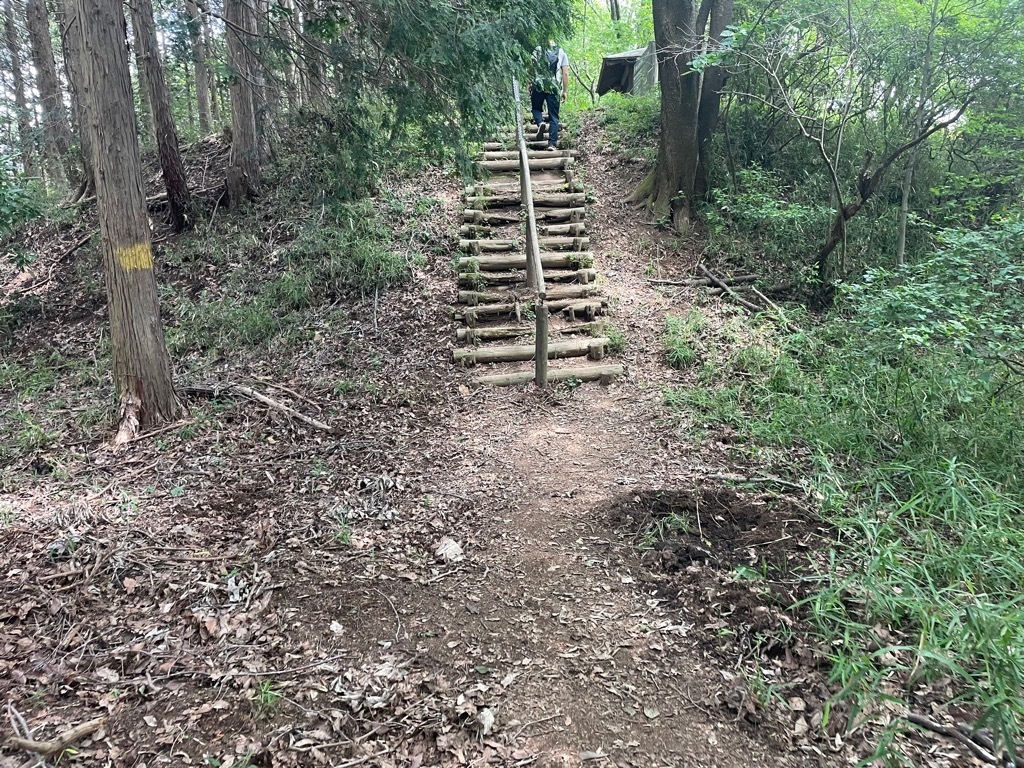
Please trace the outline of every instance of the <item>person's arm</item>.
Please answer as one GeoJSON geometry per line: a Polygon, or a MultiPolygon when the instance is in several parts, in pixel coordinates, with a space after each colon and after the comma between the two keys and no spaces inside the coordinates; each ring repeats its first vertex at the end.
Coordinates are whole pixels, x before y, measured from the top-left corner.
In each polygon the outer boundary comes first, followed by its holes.
{"type": "Polygon", "coordinates": [[[568,87],[569,69],[569,65],[562,66],[562,99],[563,101],[567,100],[568,87]]]}

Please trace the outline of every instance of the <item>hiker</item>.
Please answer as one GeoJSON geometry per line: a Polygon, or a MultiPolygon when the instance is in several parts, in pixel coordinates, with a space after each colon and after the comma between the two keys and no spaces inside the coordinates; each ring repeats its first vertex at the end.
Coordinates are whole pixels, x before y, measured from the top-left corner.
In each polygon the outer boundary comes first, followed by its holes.
{"type": "Polygon", "coordinates": [[[546,102],[549,126],[548,137],[548,151],[557,149],[560,101],[567,98],[569,63],[567,55],[554,40],[550,40],[547,48],[543,49],[539,45],[533,52],[535,75],[530,87],[532,115],[534,124],[539,127],[534,140],[540,142],[543,138],[543,109],[546,102]]]}

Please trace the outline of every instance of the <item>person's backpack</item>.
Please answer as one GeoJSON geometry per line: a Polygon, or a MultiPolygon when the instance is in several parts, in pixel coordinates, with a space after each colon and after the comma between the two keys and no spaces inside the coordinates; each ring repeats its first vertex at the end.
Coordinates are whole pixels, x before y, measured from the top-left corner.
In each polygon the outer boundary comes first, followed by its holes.
{"type": "Polygon", "coordinates": [[[549,71],[553,75],[557,75],[558,67],[558,63],[560,56],[560,48],[547,48],[546,54],[549,71]]]}

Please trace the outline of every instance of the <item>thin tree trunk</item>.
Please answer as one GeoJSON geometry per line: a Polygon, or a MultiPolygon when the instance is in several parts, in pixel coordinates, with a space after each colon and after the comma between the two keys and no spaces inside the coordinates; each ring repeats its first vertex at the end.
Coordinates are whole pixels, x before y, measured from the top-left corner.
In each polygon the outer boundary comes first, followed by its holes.
{"type": "Polygon", "coordinates": [[[249,50],[255,29],[252,11],[247,0],[225,0],[225,10],[228,62],[228,68],[232,72],[230,85],[232,128],[231,148],[226,176],[229,205],[234,210],[245,200],[255,196],[259,177],[260,165],[252,81],[254,68],[249,50]]]}
{"type": "Polygon", "coordinates": [[[185,83],[187,119],[189,128],[191,133],[195,135],[196,129],[196,111],[193,99],[193,79],[191,70],[190,70],[188,61],[182,61],[184,85],[185,83]]]}
{"type": "MultiPolygon", "coordinates": [[[[720,115],[722,93],[727,77],[726,69],[719,65],[706,68],[702,76],[697,128],[698,160],[694,194],[700,197],[707,195],[709,182],[708,176],[712,153],[712,140],[720,115]]],[[[733,23],[734,7],[734,0],[716,0],[710,12],[710,22],[708,36],[709,46],[717,46],[725,29],[733,23]]]]}
{"type": "Polygon", "coordinates": [[[200,133],[204,136],[209,135],[211,127],[210,84],[206,61],[206,53],[205,42],[203,38],[203,21],[196,0],[186,0],[186,10],[188,17],[188,26],[191,44],[195,78],[196,98],[200,133]]]}
{"type": "Polygon", "coordinates": [[[285,53],[283,59],[283,75],[285,83],[286,95],[289,113],[294,114],[298,107],[298,84],[296,80],[296,69],[295,65],[296,45],[295,25],[297,21],[297,11],[293,0],[282,0],[282,7],[286,9],[286,16],[281,23],[281,38],[284,43],[285,53]]]}
{"type": "Polygon", "coordinates": [[[141,429],[180,417],[182,409],[174,391],[170,361],[163,336],[153,264],[152,245],[142,181],[141,164],[134,116],[124,14],[119,0],[76,0],[77,15],[82,31],[83,57],[81,96],[86,106],[96,168],[97,202],[104,255],[114,382],[120,403],[120,425],[116,442],[125,442],[141,429]]]}
{"type": "MultiPolygon", "coordinates": [[[[262,50],[259,58],[250,53],[250,59],[254,65],[252,71],[254,82],[254,103],[257,132],[257,144],[260,155],[260,163],[264,164],[273,158],[273,144],[276,137],[276,129],[274,95],[270,84],[273,80],[273,74],[269,72],[264,60],[265,54],[262,50]]],[[[252,0],[257,4],[256,25],[256,41],[269,40],[269,0],[252,0]]]]}
{"type": "Polygon", "coordinates": [[[191,198],[181,158],[176,130],[164,78],[163,68],[159,58],[159,50],[151,0],[133,0],[131,8],[133,26],[137,31],[137,39],[141,46],[137,52],[142,62],[150,105],[164,183],[167,192],[170,212],[170,223],[175,231],[182,231],[187,225],[191,204],[191,198]]]}
{"type": "Polygon", "coordinates": [[[6,0],[4,10],[5,35],[11,64],[18,131],[18,145],[20,149],[23,173],[27,176],[32,177],[37,175],[33,145],[31,121],[26,99],[24,80],[21,61],[21,43],[16,24],[13,1],[6,0]]]}
{"type": "Polygon", "coordinates": [[[80,92],[83,68],[81,27],[78,21],[74,0],[62,0],[63,4],[57,15],[61,36],[64,64],[71,100],[76,132],[78,136],[83,174],[78,193],[73,198],[74,202],[95,193],[95,178],[90,133],[86,130],[87,118],[80,92]]]}
{"type": "Polygon", "coordinates": [[[26,18],[42,113],[46,152],[51,173],[58,186],[66,186],[73,173],[73,165],[71,159],[71,136],[59,83],[51,40],[48,16],[44,0],[28,0],[26,7],[26,18]]]}
{"type": "Polygon", "coordinates": [[[220,124],[222,119],[221,114],[221,96],[219,88],[219,82],[210,63],[215,56],[212,34],[207,16],[204,12],[202,16],[202,38],[206,55],[206,67],[210,93],[211,118],[214,124],[220,124]]]}
{"type": "Polygon", "coordinates": [[[316,0],[298,0],[302,15],[303,49],[302,60],[305,97],[304,102],[314,109],[320,108],[326,96],[325,67],[322,54],[315,40],[313,29],[316,16],[316,0]]]}
{"type": "Polygon", "coordinates": [[[142,144],[148,144],[154,136],[154,129],[148,88],[146,84],[147,79],[143,49],[138,28],[133,19],[132,24],[132,45],[136,67],[136,81],[139,107],[138,122],[138,129],[142,144]]]}

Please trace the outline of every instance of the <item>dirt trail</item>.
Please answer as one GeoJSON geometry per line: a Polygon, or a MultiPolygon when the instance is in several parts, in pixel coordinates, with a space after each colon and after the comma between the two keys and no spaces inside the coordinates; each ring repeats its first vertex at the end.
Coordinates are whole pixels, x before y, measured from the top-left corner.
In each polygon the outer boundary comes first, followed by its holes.
{"type": "Polygon", "coordinates": [[[596,268],[607,278],[602,288],[614,301],[610,322],[627,336],[627,375],[609,388],[592,385],[545,394],[532,390],[490,390],[471,395],[450,428],[457,434],[469,436],[462,451],[463,467],[452,470],[467,495],[503,489],[502,498],[481,517],[480,539],[490,542],[470,555],[486,576],[448,594],[442,604],[460,614],[431,650],[443,658],[446,648],[473,648],[514,675],[499,713],[499,723],[541,765],[701,766],[804,765],[804,760],[767,732],[739,725],[719,702],[742,690],[731,673],[706,658],[694,636],[701,631],[644,585],[638,548],[611,524],[611,508],[642,490],[695,487],[708,472],[728,469],[723,465],[708,469],[719,451],[686,444],[667,421],[660,400],[668,373],[658,344],[668,303],[643,276],[649,265],[642,251],[653,231],[620,202],[620,182],[601,156],[582,157],[583,169],[599,196],[590,221],[596,268]]]}
{"type": "MultiPolygon", "coordinates": [[[[668,603],[643,562],[634,531],[618,529],[613,507],[655,489],[694,489],[711,474],[730,471],[729,445],[681,437],[660,400],[674,374],[664,365],[660,341],[666,313],[687,308],[655,291],[646,277],[662,268],[658,233],[619,201],[630,175],[584,133],[580,160],[585,180],[597,192],[587,233],[613,310],[609,321],[626,336],[626,374],[611,386],[470,390],[451,361],[454,325],[445,308],[457,292],[449,260],[460,209],[458,180],[425,179],[409,195],[443,195],[423,237],[436,255],[404,289],[348,307],[345,326],[323,317],[317,339],[288,357],[233,358],[224,378],[280,382],[275,398],[302,391],[292,404],[328,411],[337,434],[314,433],[274,412],[237,401],[203,411],[197,423],[141,441],[119,456],[95,444],[32,457],[0,497],[0,542],[0,694],[42,739],[104,714],[106,727],[77,746],[83,763],[116,766],[197,765],[273,768],[288,766],[678,766],[821,765],[827,760],[793,751],[775,729],[739,720],[745,690],[732,670],[708,650],[712,605],[668,603]],[[440,564],[434,550],[445,536],[459,541],[465,557],[440,564]]],[[[98,318],[91,314],[74,322],[33,328],[80,356],[69,339],[96,337],[98,318]]],[[[27,755],[0,745],[0,767],[21,766],[27,755]]],[[[77,291],[73,275],[58,284],[77,291]]]]}

